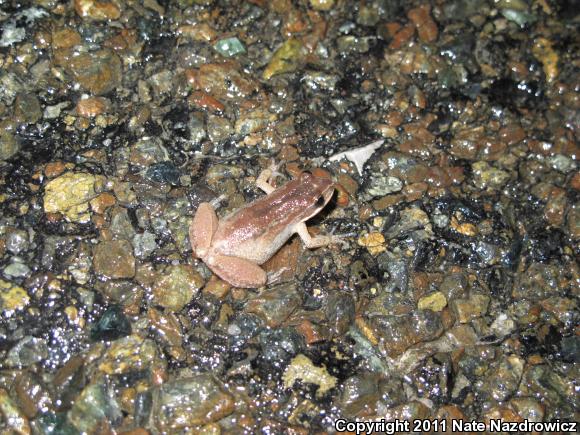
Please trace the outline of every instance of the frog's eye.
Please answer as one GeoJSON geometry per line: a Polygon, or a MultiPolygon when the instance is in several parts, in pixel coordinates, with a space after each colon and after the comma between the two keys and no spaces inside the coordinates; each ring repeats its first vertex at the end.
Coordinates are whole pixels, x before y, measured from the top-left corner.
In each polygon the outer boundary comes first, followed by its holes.
{"type": "Polygon", "coordinates": [[[324,195],[322,195],[317,198],[316,205],[317,207],[321,207],[325,205],[326,201],[324,195]]]}

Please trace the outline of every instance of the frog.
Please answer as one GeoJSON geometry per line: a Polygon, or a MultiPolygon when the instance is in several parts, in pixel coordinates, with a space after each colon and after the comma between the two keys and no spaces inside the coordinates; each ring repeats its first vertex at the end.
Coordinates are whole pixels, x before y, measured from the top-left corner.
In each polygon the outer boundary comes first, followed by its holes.
{"type": "Polygon", "coordinates": [[[307,248],[312,249],[322,247],[341,240],[340,236],[330,235],[321,235],[311,236],[305,222],[320,212],[326,206],[333,196],[336,186],[329,176],[314,174],[308,171],[301,172],[298,177],[277,188],[272,184],[274,176],[280,175],[272,165],[260,173],[254,184],[267,194],[249,203],[219,219],[213,205],[207,201],[199,204],[189,229],[189,235],[192,248],[195,257],[202,260],[218,277],[236,287],[243,288],[258,288],[266,285],[268,277],[266,272],[261,266],[277,252],[294,234],[298,234],[307,248]]]}

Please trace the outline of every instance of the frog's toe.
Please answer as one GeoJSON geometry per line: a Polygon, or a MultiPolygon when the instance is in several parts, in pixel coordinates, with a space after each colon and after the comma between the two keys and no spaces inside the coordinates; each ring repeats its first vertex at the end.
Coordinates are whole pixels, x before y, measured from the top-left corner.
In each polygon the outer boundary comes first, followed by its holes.
{"type": "Polygon", "coordinates": [[[208,264],[212,270],[222,279],[237,287],[248,288],[256,288],[265,285],[267,280],[267,273],[257,264],[245,259],[231,256],[216,255],[211,258],[208,264]]]}

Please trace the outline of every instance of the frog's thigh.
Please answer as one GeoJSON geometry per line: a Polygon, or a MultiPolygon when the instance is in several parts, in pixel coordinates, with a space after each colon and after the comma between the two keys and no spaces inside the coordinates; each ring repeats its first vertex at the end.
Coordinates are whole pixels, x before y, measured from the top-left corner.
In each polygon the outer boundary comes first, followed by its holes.
{"type": "Polygon", "coordinates": [[[210,268],[219,276],[226,281],[237,287],[250,288],[260,287],[266,284],[267,278],[267,274],[260,266],[255,263],[245,259],[237,257],[220,255],[213,255],[211,259],[210,268]]]}
{"type": "Polygon", "coordinates": [[[209,203],[204,202],[199,205],[193,220],[190,226],[189,233],[191,245],[195,255],[199,257],[204,256],[211,245],[213,235],[217,229],[218,223],[218,219],[214,209],[209,203]]]}

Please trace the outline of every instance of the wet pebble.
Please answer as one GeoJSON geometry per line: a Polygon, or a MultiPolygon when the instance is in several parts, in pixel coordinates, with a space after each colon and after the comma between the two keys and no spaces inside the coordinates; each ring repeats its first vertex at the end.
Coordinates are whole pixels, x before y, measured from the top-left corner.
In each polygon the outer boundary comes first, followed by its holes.
{"type": "Polygon", "coordinates": [[[222,39],[216,42],[213,46],[216,51],[223,56],[227,58],[246,53],[245,45],[236,37],[222,39]]]}
{"type": "Polygon", "coordinates": [[[148,231],[143,232],[143,233],[135,235],[132,240],[132,243],[134,247],[134,254],[137,258],[142,259],[146,258],[152,254],[158,246],[156,240],[156,236],[148,231]]]}
{"type": "Polygon", "coordinates": [[[525,360],[515,355],[511,355],[501,360],[497,368],[492,372],[480,388],[479,393],[485,395],[494,400],[501,401],[511,396],[517,389],[523,373],[525,360]]]}
{"type": "Polygon", "coordinates": [[[490,296],[479,294],[472,294],[467,298],[456,298],[451,301],[451,307],[456,315],[459,322],[462,323],[466,323],[485,314],[487,312],[490,301],[490,296]]]}
{"type": "Polygon", "coordinates": [[[502,188],[510,178],[510,176],[508,172],[492,167],[486,162],[481,161],[479,162],[475,162],[472,166],[475,186],[481,190],[489,189],[490,190],[496,190],[502,188]]]}
{"type": "Polygon", "coordinates": [[[157,352],[155,344],[151,340],[143,338],[133,334],[114,341],[103,356],[98,366],[100,371],[110,375],[115,374],[121,374],[133,372],[138,372],[149,369],[155,361],[157,352]]]}
{"type": "Polygon", "coordinates": [[[298,68],[302,55],[303,44],[297,39],[291,38],[282,44],[274,53],[271,60],[264,70],[262,75],[265,80],[269,80],[275,75],[293,72],[298,68]]]}
{"type": "Polygon", "coordinates": [[[4,388],[0,388],[0,409],[6,421],[7,430],[14,433],[21,434],[32,434],[29,420],[20,409],[4,388]]]}
{"type": "Polygon", "coordinates": [[[19,94],[16,98],[14,108],[14,120],[18,123],[26,123],[30,124],[35,123],[42,117],[42,112],[39,100],[35,95],[29,94],[19,94]]]}
{"type": "Polygon", "coordinates": [[[12,133],[9,130],[5,129],[0,132],[0,160],[6,160],[12,157],[17,154],[20,149],[20,145],[18,141],[12,133]]]}
{"type": "Polygon", "coordinates": [[[24,278],[30,275],[31,271],[29,267],[25,264],[21,258],[17,257],[13,257],[11,263],[3,268],[2,273],[5,277],[9,279],[13,279],[24,278]]]}
{"type": "Polygon", "coordinates": [[[185,265],[168,266],[163,272],[159,274],[153,286],[153,299],[155,303],[171,311],[179,311],[197,295],[203,284],[203,278],[189,266],[185,265]]]}
{"type": "Polygon", "coordinates": [[[4,316],[10,316],[15,311],[24,309],[30,302],[30,298],[25,289],[11,282],[2,280],[0,278],[0,308],[4,316]]]}
{"type": "Polygon", "coordinates": [[[95,185],[100,178],[88,173],[80,173],[68,172],[48,182],[45,187],[44,196],[44,209],[46,213],[61,213],[68,219],[73,222],[87,223],[90,218],[89,209],[89,201],[96,196],[95,185]]]}
{"type": "Polygon", "coordinates": [[[91,339],[98,340],[112,341],[126,336],[131,334],[131,324],[119,306],[114,305],[108,308],[93,327],[91,331],[91,339]]]}
{"type": "Polygon", "coordinates": [[[269,289],[263,291],[258,295],[249,299],[244,308],[245,312],[254,314],[261,318],[271,327],[276,327],[283,323],[301,303],[301,298],[296,290],[296,286],[292,284],[282,284],[282,285],[269,289]]]}
{"type": "Polygon", "coordinates": [[[15,229],[11,231],[10,230],[6,238],[5,246],[7,250],[16,255],[28,249],[29,244],[28,235],[26,231],[15,229]]]}
{"type": "Polygon", "coordinates": [[[113,1],[90,0],[74,0],[74,6],[75,10],[80,17],[87,19],[99,21],[115,20],[120,17],[121,12],[117,5],[113,1]]]}
{"type": "Polygon", "coordinates": [[[15,380],[13,386],[13,390],[16,394],[16,398],[17,402],[24,413],[29,418],[33,418],[39,413],[43,413],[53,408],[54,401],[50,392],[45,382],[36,374],[25,371],[18,375],[15,380]]]}
{"type": "Polygon", "coordinates": [[[303,354],[299,354],[291,360],[284,372],[282,379],[286,388],[292,388],[294,384],[297,380],[301,380],[302,382],[314,384],[318,386],[316,394],[319,398],[336,386],[337,379],[329,374],[325,368],[315,366],[311,360],[303,354]]]}
{"type": "Polygon", "coordinates": [[[72,57],[65,65],[66,69],[83,88],[94,95],[103,95],[115,89],[120,86],[122,77],[122,66],[120,58],[114,53],[108,50],[101,50],[91,53],[81,53],[80,55],[72,57]]]}
{"type": "Polygon", "coordinates": [[[418,308],[422,310],[427,309],[437,312],[440,312],[447,305],[447,301],[444,294],[441,292],[435,292],[427,296],[421,298],[418,302],[418,308]]]}
{"type": "Polygon", "coordinates": [[[48,348],[46,343],[43,339],[30,336],[26,336],[13,346],[8,353],[5,362],[6,366],[18,368],[27,367],[39,362],[48,357],[48,348]]]}
{"type": "Polygon", "coordinates": [[[377,197],[400,191],[403,186],[403,184],[400,179],[392,176],[388,176],[377,174],[371,178],[369,187],[366,191],[372,196],[377,197]]]}
{"type": "Polygon", "coordinates": [[[193,426],[198,426],[217,421],[232,413],[235,409],[235,403],[233,397],[218,380],[208,373],[183,378],[165,384],[156,391],[157,400],[153,401],[156,405],[153,411],[156,427],[161,431],[177,431],[193,426]]]}
{"type": "Polygon", "coordinates": [[[380,338],[388,354],[394,357],[399,355],[414,344],[435,339],[443,333],[443,326],[440,315],[437,314],[430,310],[424,310],[401,317],[393,316],[378,316],[370,318],[370,323],[376,336],[380,338]]]}
{"type": "Polygon", "coordinates": [[[99,430],[103,422],[114,427],[119,423],[122,417],[121,409],[110,385],[106,383],[105,379],[101,378],[95,380],[86,387],[82,391],[67,415],[67,420],[70,425],[81,433],[89,433],[99,430]]]}
{"type": "Polygon", "coordinates": [[[133,248],[127,240],[115,240],[113,241],[101,241],[94,249],[94,253],[93,266],[96,274],[104,278],[132,278],[135,274],[135,259],[133,255],[133,248]]]}

